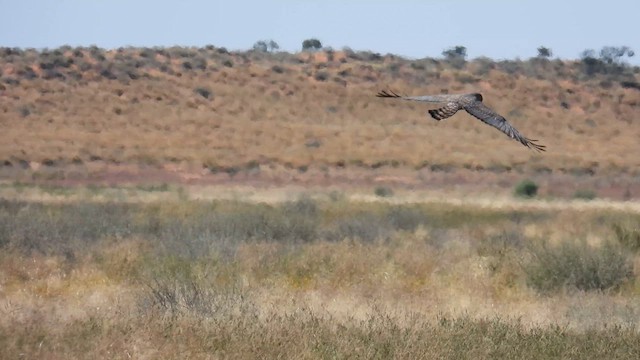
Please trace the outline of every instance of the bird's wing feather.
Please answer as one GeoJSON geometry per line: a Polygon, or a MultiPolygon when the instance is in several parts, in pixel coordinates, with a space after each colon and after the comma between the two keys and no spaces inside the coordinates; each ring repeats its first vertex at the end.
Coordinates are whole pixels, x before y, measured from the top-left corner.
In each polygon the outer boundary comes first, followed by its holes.
{"type": "Polygon", "coordinates": [[[495,112],[491,109],[480,102],[474,102],[474,103],[464,108],[467,112],[485,123],[494,127],[501,131],[511,138],[514,139],[527,147],[539,151],[546,151],[545,146],[536,143],[537,140],[528,139],[520,134],[513,126],[509,124],[505,118],[495,112]]]}
{"type": "Polygon", "coordinates": [[[414,96],[403,96],[391,91],[383,90],[376,94],[377,97],[388,98],[399,98],[405,100],[417,101],[435,103],[443,103],[450,102],[455,99],[459,97],[458,95],[436,95],[414,96]]]}
{"type": "Polygon", "coordinates": [[[439,121],[445,119],[454,115],[458,111],[462,108],[458,102],[449,102],[444,106],[440,108],[432,110],[428,110],[428,113],[435,119],[439,121]]]}

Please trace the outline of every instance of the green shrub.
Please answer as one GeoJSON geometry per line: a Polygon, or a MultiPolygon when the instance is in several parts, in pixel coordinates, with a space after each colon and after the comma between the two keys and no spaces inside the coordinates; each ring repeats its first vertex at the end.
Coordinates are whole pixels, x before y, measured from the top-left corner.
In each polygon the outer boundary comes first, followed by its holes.
{"type": "Polygon", "coordinates": [[[466,63],[467,51],[466,47],[462,46],[456,46],[450,48],[443,51],[442,54],[445,58],[454,68],[458,69],[462,69],[466,63]]]}
{"type": "Polygon", "coordinates": [[[538,54],[537,56],[540,58],[548,58],[552,56],[553,54],[552,50],[549,48],[542,46],[541,46],[537,48],[538,54]]]}
{"type": "Polygon", "coordinates": [[[322,48],[322,44],[318,39],[312,38],[313,39],[308,39],[303,41],[302,45],[302,49],[303,51],[314,50],[318,50],[322,48]]]}
{"type": "Polygon", "coordinates": [[[383,197],[389,197],[393,196],[393,191],[390,187],[384,186],[379,186],[375,188],[374,192],[376,196],[383,197]]]}
{"type": "Polygon", "coordinates": [[[551,246],[546,241],[530,247],[531,260],[523,266],[528,285],[542,293],[547,293],[565,288],[585,291],[596,290],[615,290],[633,277],[633,266],[630,258],[623,247],[613,242],[607,242],[597,247],[588,245],[585,240],[573,242],[567,241],[557,246],[551,246]]]}
{"type": "Polygon", "coordinates": [[[262,40],[255,43],[254,42],[253,49],[254,51],[263,52],[267,52],[268,50],[268,46],[266,42],[267,41],[262,40]]]}
{"type": "Polygon", "coordinates": [[[279,45],[274,41],[272,40],[266,41],[268,40],[261,40],[256,42],[253,46],[253,50],[259,52],[273,52],[279,49],[279,45]]]}
{"type": "Polygon", "coordinates": [[[538,185],[534,182],[530,180],[524,180],[522,181],[516,185],[515,190],[515,195],[519,197],[531,198],[537,195],[538,187],[538,185]]]}

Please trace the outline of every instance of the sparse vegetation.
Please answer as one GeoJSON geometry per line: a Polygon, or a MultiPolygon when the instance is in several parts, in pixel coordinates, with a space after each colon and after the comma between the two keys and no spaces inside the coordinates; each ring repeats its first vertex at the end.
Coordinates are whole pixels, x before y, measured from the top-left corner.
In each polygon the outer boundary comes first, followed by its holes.
{"type": "Polygon", "coordinates": [[[581,54],[584,74],[591,76],[595,74],[607,74],[609,79],[616,79],[627,76],[627,77],[634,78],[628,70],[630,70],[629,66],[623,60],[625,56],[629,57],[633,57],[635,54],[633,50],[626,46],[619,47],[611,46],[606,46],[601,49],[597,56],[595,50],[591,49],[584,50],[581,54]]]}
{"type": "MultiPolygon", "coordinates": [[[[257,204],[232,201],[108,202],[37,203],[0,200],[0,271],[3,281],[0,347],[5,357],[39,357],[45,353],[61,357],[101,356],[106,351],[133,357],[315,357],[418,358],[441,356],[493,358],[510,357],[573,356],[619,358],[640,353],[638,332],[626,325],[640,320],[640,313],[631,284],[636,277],[631,265],[639,255],[627,252],[620,243],[605,240],[611,226],[629,218],[629,214],[576,211],[569,213],[497,211],[463,205],[360,203],[339,198],[322,201],[303,196],[297,200],[274,204],[257,204]],[[557,238],[602,234],[601,244],[564,240],[554,243],[524,236],[524,229],[534,227],[557,238]],[[577,232],[568,228],[585,223],[600,225],[577,232]],[[529,286],[545,296],[528,291],[529,286]]],[[[162,184],[135,188],[148,195],[175,190],[162,184]]],[[[94,196],[114,188],[95,188],[94,196]]]]}
{"type": "Polygon", "coordinates": [[[443,51],[444,58],[409,59],[367,51],[323,49],[318,39],[306,39],[301,53],[278,52],[276,42],[258,41],[255,50],[233,51],[209,45],[204,47],[134,48],[63,47],[45,50],[0,48],[0,111],[5,139],[0,148],[0,358],[576,358],[640,358],[638,329],[625,326],[640,322],[637,282],[640,242],[637,202],[612,202],[610,197],[632,200],[637,188],[640,131],[636,124],[639,72],[623,60],[634,53],[628,48],[609,47],[585,53],[581,61],[550,60],[552,50],[540,47],[535,58],[498,61],[486,58],[466,60],[466,48],[459,46],[443,51]],[[419,104],[384,101],[373,97],[380,83],[406,94],[483,91],[489,105],[507,116],[520,132],[550,145],[547,154],[533,153],[477,121],[426,122],[419,104]],[[513,183],[526,177],[515,189],[516,196],[535,197],[540,183],[547,201],[521,201],[510,197],[513,183]],[[575,183],[587,190],[573,194],[577,198],[604,197],[596,202],[571,201],[575,183]]]}
{"type": "Polygon", "coordinates": [[[617,289],[634,277],[631,259],[620,245],[608,241],[598,246],[592,246],[583,241],[565,241],[557,246],[551,246],[546,241],[531,249],[532,258],[529,263],[525,265],[525,271],[527,275],[527,283],[537,290],[544,293],[563,289],[587,291],[594,290],[604,291],[617,289]]]}
{"type": "Polygon", "coordinates": [[[591,200],[595,199],[597,195],[595,191],[588,189],[579,189],[574,192],[573,197],[576,199],[587,200],[591,200]]]}
{"type": "Polygon", "coordinates": [[[599,174],[622,171],[631,175],[638,167],[637,132],[630,122],[634,115],[636,74],[623,60],[632,51],[626,47],[606,48],[577,63],[540,59],[495,61],[485,58],[466,61],[466,48],[459,46],[444,50],[444,59],[409,59],[366,51],[320,49],[323,45],[309,40],[307,45],[319,51],[296,54],[277,52],[267,39],[261,42],[272,54],[265,56],[252,51],[234,52],[211,46],[200,48],[124,48],[109,50],[93,47],[62,48],[44,51],[3,48],[0,69],[7,120],[16,143],[0,145],[0,161],[18,158],[37,163],[46,157],[59,159],[58,164],[64,167],[76,156],[87,165],[95,155],[109,163],[137,165],[176,163],[202,164],[212,157],[223,168],[238,168],[251,161],[266,161],[277,166],[289,164],[294,168],[333,165],[341,154],[349,153],[350,159],[344,166],[367,168],[384,161],[393,161],[408,169],[418,168],[424,163],[445,163],[453,172],[472,163],[477,170],[499,166],[529,175],[539,158],[553,175],[569,169],[591,167],[599,174]],[[480,131],[473,122],[463,121],[456,123],[459,141],[449,142],[451,126],[437,126],[428,122],[417,122],[415,106],[397,106],[365,96],[372,83],[388,83],[407,93],[422,91],[476,91],[479,82],[489,82],[493,90],[485,94],[491,106],[508,115],[517,108],[509,118],[523,134],[542,139],[555,136],[562,147],[543,156],[528,152],[488,129],[480,131]],[[600,148],[605,138],[599,129],[580,125],[587,114],[589,119],[614,118],[617,142],[629,150],[617,153],[597,152],[587,157],[580,155],[584,148],[600,148]],[[204,104],[183,94],[215,82],[216,103],[204,104]],[[305,143],[308,137],[323,138],[323,147],[313,149],[313,160],[303,152],[287,152],[282,149],[305,143]],[[514,152],[486,151],[486,144],[497,142],[512,148],[514,152]],[[175,131],[176,123],[186,120],[181,109],[188,109],[189,132],[175,131]],[[134,116],[138,121],[122,125],[130,136],[122,137],[122,127],[112,125],[118,114],[121,122],[134,116]],[[393,132],[396,139],[383,147],[377,146],[387,138],[391,118],[396,119],[393,132]],[[529,99],[525,107],[515,95],[526,92],[544,95],[529,99]],[[245,136],[259,132],[262,140],[254,146],[243,146],[251,141],[245,136]],[[211,147],[210,130],[213,126],[222,141],[211,147]],[[63,123],[73,141],[51,128],[63,123]],[[543,107],[545,116],[528,121],[532,113],[543,107]],[[84,114],[87,106],[94,107],[90,122],[84,114]],[[327,133],[335,125],[343,130],[335,136],[327,133]],[[29,118],[30,127],[19,126],[21,117],[29,118]],[[149,146],[164,138],[166,147],[149,146]],[[556,127],[568,130],[552,134],[547,130],[556,127]],[[585,66],[592,66],[589,77],[583,77],[585,66]],[[37,139],[50,138],[51,148],[37,139]],[[329,106],[340,110],[330,114],[325,111],[329,106]],[[313,96],[314,101],[293,94],[313,96]],[[97,155],[87,150],[97,148],[101,154],[97,155]],[[442,152],[453,154],[443,161],[442,152]],[[37,106],[28,102],[38,96],[37,106]],[[271,106],[274,98],[282,106],[271,106]],[[469,158],[474,154],[483,152],[484,156],[469,158]],[[271,119],[267,127],[261,119],[271,119]],[[352,139],[363,141],[356,146],[352,139]]]}
{"type": "Polygon", "coordinates": [[[620,223],[614,223],[613,228],[614,232],[617,242],[625,248],[635,253],[640,252],[640,225],[637,223],[633,225],[624,225],[620,223]]]}

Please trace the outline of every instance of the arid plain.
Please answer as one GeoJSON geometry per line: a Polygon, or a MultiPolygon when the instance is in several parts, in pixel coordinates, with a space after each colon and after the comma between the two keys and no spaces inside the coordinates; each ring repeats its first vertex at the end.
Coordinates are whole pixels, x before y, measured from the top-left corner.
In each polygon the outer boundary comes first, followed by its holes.
{"type": "Polygon", "coordinates": [[[297,53],[233,52],[210,46],[202,48],[62,48],[43,51],[0,48],[0,355],[9,358],[515,358],[639,358],[640,182],[639,69],[617,63],[541,59],[495,61],[483,58],[460,62],[440,59],[410,59],[361,51],[322,51],[297,53]],[[463,112],[439,123],[431,119],[424,104],[375,98],[375,93],[386,88],[410,95],[481,92],[487,104],[505,116],[521,133],[547,146],[545,153],[533,152],[463,112]],[[517,188],[527,179],[538,188],[529,198],[517,188]]]}

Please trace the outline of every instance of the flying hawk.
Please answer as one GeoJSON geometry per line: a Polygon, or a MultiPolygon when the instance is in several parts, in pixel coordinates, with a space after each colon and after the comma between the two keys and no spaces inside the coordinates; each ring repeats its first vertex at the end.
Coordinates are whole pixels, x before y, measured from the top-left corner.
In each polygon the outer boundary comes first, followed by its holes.
{"type": "Polygon", "coordinates": [[[485,123],[494,127],[501,131],[511,138],[519,142],[523,145],[531,149],[538,151],[545,151],[546,146],[535,143],[539,140],[529,139],[523,136],[512,126],[507,122],[505,118],[483,104],[483,98],[481,94],[477,93],[454,95],[445,94],[441,95],[411,96],[402,96],[390,91],[382,90],[375,96],[383,98],[398,98],[406,100],[418,101],[432,103],[446,103],[443,107],[433,110],[428,110],[429,114],[435,119],[439,121],[447,118],[453,115],[458,111],[462,109],[485,123]]]}

